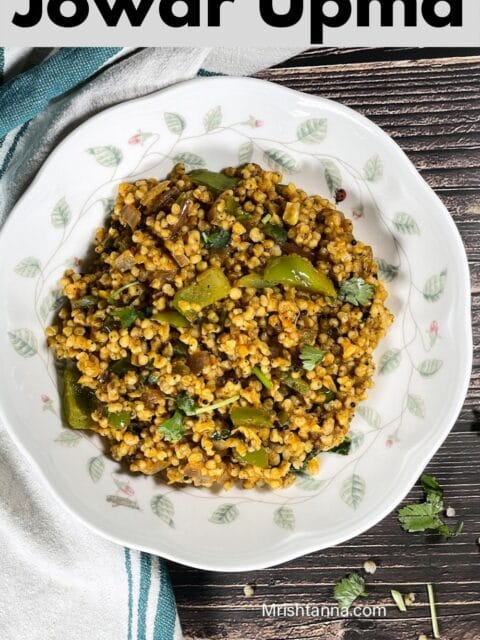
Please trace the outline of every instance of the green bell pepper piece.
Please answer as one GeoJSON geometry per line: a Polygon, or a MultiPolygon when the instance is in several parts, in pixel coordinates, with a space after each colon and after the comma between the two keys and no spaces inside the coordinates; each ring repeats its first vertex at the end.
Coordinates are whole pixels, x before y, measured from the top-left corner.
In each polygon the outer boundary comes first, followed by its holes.
{"type": "Polygon", "coordinates": [[[154,314],[151,318],[155,321],[165,323],[177,328],[184,328],[189,326],[189,323],[185,317],[176,311],[162,311],[154,314]]]}
{"type": "Polygon", "coordinates": [[[280,377],[282,382],[287,386],[297,393],[304,395],[310,391],[310,388],[307,382],[301,378],[295,378],[291,373],[287,372],[282,372],[280,377]]]}
{"type": "Polygon", "coordinates": [[[107,416],[109,425],[114,428],[119,429],[125,429],[129,427],[131,420],[132,414],[128,411],[121,411],[113,413],[108,412],[107,416]]]}
{"type": "Polygon", "coordinates": [[[96,400],[94,392],[90,389],[81,386],[78,382],[80,374],[76,369],[68,367],[64,370],[63,379],[64,384],[62,397],[64,417],[68,425],[75,429],[88,429],[92,427],[93,423],[91,415],[96,406],[96,400]]]}
{"type": "Polygon", "coordinates": [[[273,287],[275,283],[269,282],[265,280],[262,276],[258,274],[252,273],[241,278],[236,282],[236,286],[240,287],[253,288],[258,288],[273,287]]]}
{"type": "Polygon", "coordinates": [[[199,275],[196,281],[180,290],[175,295],[173,301],[173,306],[185,317],[190,321],[194,320],[200,310],[228,296],[231,289],[230,284],[224,273],[220,268],[212,267],[199,275]]]}
{"type": "Polygon", "coordinates": [[[272,427],[272,420],[270,414],[262,409],[258,409],[253,407],[234,407],[230,413],[230,417],[235,427],[245,427],[268,428],[272,427]]]}
{"type": "Polygon", "coordinates": [[[243,456],[238,456],[239,461],[247,464],[251,464],[263,468],[268,468],[268,452],[264,447],[252,452],[248,452],[243,456]]]}
{"type": "Polygon", "coordinates": [[[309,260],[301,256],[292,254],[278,257],[269,261],[264,274],[264,280],[274,283],[293,286],[302,290],[316,293],[320,293],[330,297],[336,297],[337,295],[335,288],[330,278],[316,269],[309,260]]]}

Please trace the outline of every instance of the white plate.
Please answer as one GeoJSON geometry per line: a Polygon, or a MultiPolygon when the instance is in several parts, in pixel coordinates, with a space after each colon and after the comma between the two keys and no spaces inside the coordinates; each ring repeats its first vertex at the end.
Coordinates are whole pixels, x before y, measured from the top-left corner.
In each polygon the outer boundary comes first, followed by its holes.
{"type": "Polygon", "coordinates": [[[448,434],[460,410],[467,388],[472,359],[469,277],[464,247],[449,213],[396,144],[376,126],[353,111],[338,104],[251,79],[215,78],[188,82],[149,97],[110,108],[76,130],[55,150],[8,220],[0,238],[2,307],[0,313],[0,347],[6,372],[0,391],[3,418],[11,435],[55,495],[74,514],[101,535],[122,544],[204,569],[233,571],[262,568],[350,539],[374,525],[400,502],[448,434]],[[319,477],[301,477],[293,488],[281,491],[268,490],[217,492],[190,488],[172,489],[152,478],[123,475],[117,464],[104,457],[99,440],[62,427],[58,394],[51,358],[42,335],[58,304],[57,283],[63,271],[85,253],[110,204],[120,180],[138,176],[164,177],[175,160],[216,169],[252,160],[283,169],[289,178],[310,192],[331,195],[341,185],[349,195],[341,207],[354,221],[355,235],[372,245],[390,289],[389,305],[397,319],[377,353],[379,367],[375,387],[352,423],[353,452],[347,457],[323,453],[319,477]]]}

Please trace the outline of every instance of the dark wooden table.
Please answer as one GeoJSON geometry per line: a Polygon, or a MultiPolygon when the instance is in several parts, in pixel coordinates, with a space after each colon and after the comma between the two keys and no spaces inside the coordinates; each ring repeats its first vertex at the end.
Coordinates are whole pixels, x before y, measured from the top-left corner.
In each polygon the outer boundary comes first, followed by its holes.
{"type": "MultiPolygon", "coordinates": [[[[393,512],[377,526],[348,543],[303,557],[272,569],[235,574],[204,572],[169,563],[184,633],[187,638],[217,640],[243,640],[264,639],[284,640],[321,639],[416,640],[422,632],[432,638],[425,583],[435,584],[438,611],[443,640],[480,640],[480,630],[480,492],[480,365],[479,348],[480,320],[480,50],[367,49],[317,50],[304,53],[258,76],[304,92],[338,100],[372,119],[396,140],[451,212],[466,245],[471,267],[474,340],[474,369],[468,397],[454,429],[426,470],[438,478],[445,490],[446,502],[454,507],[465,524],[462,534],[451,542],[443,542],[431,536],[402,533],[393,512]],[[335,582],[352,570],[361,570],[363,562],[371,558],[379,565],[376,573],[368,578],[368,604],[387,605],[387,617],[382,619],[262,618],[262,604],[307,604],[332,603],[332,588],[335,582]],[[404,614],[399,612],[389,596],[391,588],[417,593],[416,603],[404,614]],[[255,595],[248,598],[242,593],[245,584],[255,584],[255,595]]],[[[415,487],[408,499],[420,498],[421,490],[415,487]]]]}

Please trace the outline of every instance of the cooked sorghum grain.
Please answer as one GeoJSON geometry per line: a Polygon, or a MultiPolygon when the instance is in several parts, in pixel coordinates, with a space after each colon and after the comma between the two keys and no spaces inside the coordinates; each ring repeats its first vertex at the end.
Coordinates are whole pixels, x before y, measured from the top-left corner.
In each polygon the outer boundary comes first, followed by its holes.
{"type": "Polygon", "coordinates": [[[370,247],[352,237],[352,223],[325,198],[308,195],[293,184],[281,185],[282,175],[251,164],[224,173],[239,180],[233,188],[222,193],[194,183],[182,164],[176,166],[165,181],[147,179],[121,184],[112,216],[95,234],[95,258],[78,273],[68,270],[60,283],[69,302],[60,310],[54,324],[47,329],[48,343],[60,361],[75,362],[78,389],[91,389],[95,404],[89,418],[91,429],[108,439],[114,460],[127,460],[131,471],[147,474],[163,473],[169,483],[231,487],[238,482],[247,489],[266,484],[275,489],[293,484],[297,471],[318,472],[317,452],[332,449],[344,441],[357,404],[365,398],[374,372],[373,351],[391,323],[393,317],[383,304],[388,294],[377,278],[377,267],[370,247]],[[356,306],[348,296],[332,297],[280,283],[254,288],[238,283],[242,277],[253,273],[262,275],[274,257],[297,254],[327,276],[338,291],[347,280],[367,286],[372,294],[356,306]],[[221,269],[228,282],[222,299],[203,307],[190,299],[179,301],[174,295],[214,268],[221,269]],[[235,426],[230,413],[241,406],[264,410],[272,424],[263,424],[258,417],[235,426]],[[158,313],[172,310],[175,301],[175,322],[154,318],[158,313]],[[317,357],[305,364],[304,349],[312,346],[317,357]],[[234,399],[231,403],[212,410],[204,407],[234,399]],[[176,430],[162,426],[174,416],[176,430]],[[191,320],[178,323],[179,310],[191,320]],[[187,398],[188,410],[178,401],[187,398]]]}

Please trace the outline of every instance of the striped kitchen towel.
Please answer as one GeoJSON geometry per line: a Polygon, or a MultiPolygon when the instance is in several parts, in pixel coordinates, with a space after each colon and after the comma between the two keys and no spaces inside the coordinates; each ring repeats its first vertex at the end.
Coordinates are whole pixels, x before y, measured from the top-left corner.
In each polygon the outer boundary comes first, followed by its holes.
{"type": "MultiPolygon", "coordinates": [[[[148,554],[123,548],[97,536],[74,519],[53,501],[36,474],[17,451],[0,423],[0,640],[180,640],[181,634],[173,593],[164,561],[148,554]]],[[[198,75],[232,74],[247,75],[297,53],[293,50],[268,48],[260,49],[156,48],[150,49],[66,48],[62,49],[0,49],[0,71],[3,81],[0,91],[0,224],[5,220],[19,196],[31,181],[43,161],[58,142],[84,120],[107,107],[198,75]]]]}

